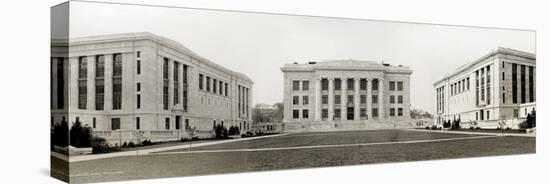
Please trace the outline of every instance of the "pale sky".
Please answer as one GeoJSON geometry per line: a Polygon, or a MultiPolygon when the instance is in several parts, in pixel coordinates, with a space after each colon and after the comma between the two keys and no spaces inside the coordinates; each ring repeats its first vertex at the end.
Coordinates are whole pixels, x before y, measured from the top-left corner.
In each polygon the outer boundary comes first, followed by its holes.
{"type": "Polygon", "coordinates": [[[279,68],[286,63],[329,60],[334,59],[349,59],[379,61],[392,64],[409,66],[413,71],[411,78],[411,104],[413,108],[419,108],[430,112],[434,111],[434,82],[466,63],[477,59],[499,46],[535,53],[535,32],[526,31],[465,27],[373,21],[297,16],[202,10],[93,3],[71,1],[70,30],[71,37],[134,32],[148,32],[177,41],[201,56],[232,70],[246,74],[254,81],[253,92],[253,103],[266,103],[271,104],[283,101],[283,75],[279,68]]]}

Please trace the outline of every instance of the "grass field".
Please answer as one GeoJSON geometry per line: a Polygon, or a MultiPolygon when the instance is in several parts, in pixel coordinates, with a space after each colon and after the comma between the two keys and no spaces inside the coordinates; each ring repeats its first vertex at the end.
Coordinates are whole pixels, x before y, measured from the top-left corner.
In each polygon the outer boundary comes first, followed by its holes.
{"type": "Polygon", "coordinates": [[[452,134],[441,132],[427,132],[400,130],[379,130],[373,131],[335,132],[294,134],[250,140],[186,149],[176,150],[140,156],[126,156],[71,163],[71,182],[90,182],[153,178],[228,173],[236,172],[319,167],[411,161],[504,155],[535,153],[535,137],[469,135],[465,134],[452,134]]]}

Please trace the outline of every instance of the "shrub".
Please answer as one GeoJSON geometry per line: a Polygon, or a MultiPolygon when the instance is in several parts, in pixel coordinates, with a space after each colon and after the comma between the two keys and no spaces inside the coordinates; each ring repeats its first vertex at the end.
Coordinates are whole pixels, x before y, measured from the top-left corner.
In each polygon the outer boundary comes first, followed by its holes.
{"type": "Polygon", "coordinates": [[[94,135],[91,140],[92,153],[107,153],[111,151],[111,150],[108,144],[105,139],[106,138],[99,137],[95,137],[94,135]]]}
{"type": "Polygon", "coordinates": [[[228,132],[227,128],[223,127],[225,126],[217,125],[215,129],[215,138],[218,139],[223,139],[228,138],[228,132]]]}
{"type": "Polygon", "coordinates": [[[69,134],[69,129],[68,124],[66,121],[62,121],[62,122],[54,124],[53,129],[51,132],[51,138],[52,146],[55,145],[64,147],[68,145],[69,143],[69,138],[68,140],[69,134]]]}
{"type": "Polygon", "coordinates": [[[124,142],[121,147],[128,147],[127,142],[124,142]]]}
{"type": "Polygon", "coordinates": [[[134,144],[136,143],[130,142],[128,143],[128,147],[133,148],[137,145],[134,144]]]}
{"type": "Polygon", "coordinates": [[[426,130],[430,129],[430,126],[426,126],[425,129],[428,129],[426,130]]]}
{"type": "Polygon", "coordinates": [[[240,131],[238,127],[236,126],[231,126],[228,131],[228,134],[231,135],[240,135],[240,131]]]}
{"type": "Polygon", "coordinates": [[[144,140],[143,142],[142,140],[142,145],[146,146],[154,144],[150,141],[152,140],[144,140]]]}
{"type": "Polygon", "coordinates": [[[81,122],[80,121],[76,121],[72,126],[70,130],[70,134],[69,138],[70,142],[70,145],[76,147],[91,147],[92,132],[91,127],[86,126],[82,126],[81,122]]]}

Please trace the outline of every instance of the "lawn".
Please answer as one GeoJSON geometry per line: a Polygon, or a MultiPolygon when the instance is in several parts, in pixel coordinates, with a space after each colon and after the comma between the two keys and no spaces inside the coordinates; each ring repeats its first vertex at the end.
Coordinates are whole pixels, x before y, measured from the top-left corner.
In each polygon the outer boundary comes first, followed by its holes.
{"type": "MultiPolygon", "coordinates": [[[[307,149],[299,149],[255,151],[221,152],[214,153],[156,154],[133,156],[119,157],[72,163],[71,166],[71,182],[90,182],[153,178],[228,173],[238,172],[304,168],[397,162],[474,157],[535,153],[535,137],[496,136],[471,139],[401,144],[391,144],[337,147],[323,147],[307,149]],[[100,174],[102,173],[116,173],[114,174],[100,174]]],[[[194,148],[191,150],[207,150],[253,148],[277,148],[307,145],[325,145],[417,140],[469,137],[475,135],[455,134],[450,134],[434,132],[400,131],[367,131],[293,134],[281,136],[194,148]]],[[[175,151],[190,151],[187,149],[175,151]]]]}

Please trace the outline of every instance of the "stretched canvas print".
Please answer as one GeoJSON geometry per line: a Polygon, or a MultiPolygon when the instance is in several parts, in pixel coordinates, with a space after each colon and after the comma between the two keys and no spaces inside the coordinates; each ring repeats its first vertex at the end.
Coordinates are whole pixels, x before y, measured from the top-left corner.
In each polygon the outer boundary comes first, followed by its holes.
{"type": "Polygon", "coordinates": [[[51,8],[51,175],[65,182],[82,183],[303,168],[519,154],[534,154],[536,150],[536,79],[535,30],[490,28],[276,14],[80,1],[71,1],[51,8]]]}

